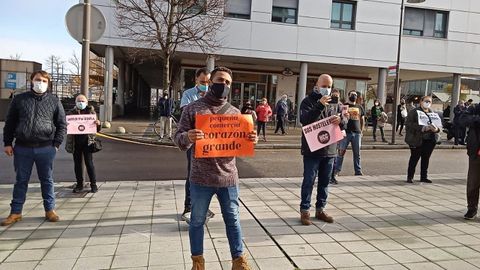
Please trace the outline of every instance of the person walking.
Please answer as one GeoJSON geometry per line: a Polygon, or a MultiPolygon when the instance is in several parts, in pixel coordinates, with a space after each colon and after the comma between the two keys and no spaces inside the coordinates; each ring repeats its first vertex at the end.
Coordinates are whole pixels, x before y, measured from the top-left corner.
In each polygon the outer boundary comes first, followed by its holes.
{"type": "Polygon", "coordinates": [[[385,123],[384,121],[383,125],[379,125],[378,122],[381,117],[384,110],[382,106],[380,104],[379,100],[374,100],[374,105],[371,110],[372,123],[373,129],[373,139],[375,142],[377,141],[376,136],[377,127],[379,129],[381,134],[382,140],[382,142],[387,142],[385,138],[384,129],[385,123]]]}
{"type": "Polygon", "coordinates": [[[256,110],[257,116],[257,136],[260,136],[260,131],[262,131],[263,135],[263,141],[267,142],[266,135],[266,131],[265,133],[266,128],[266,124],[269,120],[270,116],[271,118],[272,112],[271,107],[268,105],[267,98],[262,98],[262,99],[261,103],[257,106],[256,110]]]}
{"type": "Polygon", "coordinates": [[[283,95],[279,101],[277,103],[275,111],[276,113],[276,117],[277,123],[275,131],[275,134],[277,134],[280,128],[281,130],[283,135],[287,134],[285,131],[285,121],[288,115],[287,95],[283,95]]]}
{"type": "MultiPolygon", "coordinates": [[[[79,193],[83,191],[84,186],[82,158],[84,160],[90,182],[90,188],[92,193],[96,193],[98,189],[96,182],[96,175],[93,160],[93,154],[90,148],[95,144],[96,138],[95,134],[85,134],[73,135],[69,134],[67,137],[65,146],[66,152],[73,154],[74,166],[74,170],[77,182],[73,189],[73,193],[79,193]]],[[[87,97],[83,95],[77,95],[75,102],[76,104],[74,108],[67,113],[69,115],[96,114],[93,106],[89,106],[87,97]]],[[[97,132],[101,131],[101,124],[99,120],[96,120],[97,132]]]]}
{"type": "Polygon", "coordinates": [[[361,164],[361,157],[360,153],[361,143],[364,127],[365,121],[365,113],[364,108],[360,105],[356,103],[358,96],[357,92],[353,90],[348,93],[348,97],[349,101],[347,104],[349,106],[348,109],[349,117],[346,129],[346,136],[339,144],[339,148],[337,160],[336,159],[335,178],[341,172],[343,164],[344,157],[347,148],[350,143],[352,144],[353,159],[355,175],[359,176],[363,175],[361,164]]]}
{"type": "Polygon", "coordinates": [[[35,163],[41,187],[46,220],[56,222],[60,219],[55,210],[55,200],[53,170],[53,165],[56,154],[65,137],[66,129],[66,122],[64,109],[59,99],[47,91],[51,78],[46,71],[35,71],[30,75],[31,85],[30,91],[16,95],[12,100],[8,111],[4,128],[4,151],[9,157],[13,156],[16,179],[13,190],[10,215],[0,223],[3,227],[22,220],[22,212],[33,166],[35,163]]]}
{"type": "Polygon", "coordinates": [[[413,181],[415,170],[419,160],[421,159],[421,182],[426,183],[432,183],[432,181],[428,179],[428,173],[429,161],[437,142],[439,139],[439,135],[440,129],[433,124],[428,114],[433,112],[430,108],[432,104],[432,96],[422,96],[420,107],[409,112],[407,117],[405,142],[409,145],[411,153],[408,165],[407,178],[407,183],[413,183],[413,181]],[[429,119],[429,125],[420,125],[418,114],[425,114],[429,119]]]}
{"type": "MultiPolygon", "coordinates": [[[[337,153],[337,144],[332,144],[311,153],[305,136],[302,131],[301,146],[301,153],[303,156],[303,179],[301,189],[300,218],[301,223],[307,226],[312,224],[310,217],[311,198],[315,180],[318,176],[315,218],[328,223],[333,223],[334,219],[325,212],[328,195],[328,186],[332,174],[334,161],[337,153]]],[[[332,120],[332,124],[337,125],[341,125],[341,117],[338,115],[342,112],[337,105],[329,106],[332,99],[330,96],[333,83],[332,77],[327,74],[323,74],[318,79],[312,93],[303,100],[300,106],[300,121],[303,126],[309,125],[322,119],[334,116],[332,120]]]]}
{"type": "Polygon", "coordinates": [[[470,220],[477,218],[480,188],[480,104],[475,105],[471,105],[464,113],[460,115],[459,124],[466,129],[468,126],[467,147],[467,153],[469,157],[469,163],[466,192],[467,194],[467,212],[464,216],[465,219],[470,220]]]}
{"type": "Polygon", "coordinates": [[[160,119],[160,140],[164,139],[164,135],[166,132],[168,140],[172,140],[172,116],[174,108],[173,100],[169,98],[168,92],[164,92],[163,96],[159,99],[158,104],[158,111],[160,119]]]}
{"type": "Polygon", "coordinates": [[[250,100],[249,102],[248,100],[244,105],[241,110],[241,114],[251,115],[254,122],[255,123],[257,119],[257,115],[256,112],[251,104],[250,100]]]}
{"type": "MultiPolygon", "coordinates": [[[[407,119],[408,111],[406,104],[405,99],[401,99],[401,101],[399,105],[397,107],[397,113],[396,117],[397,119],[396,132],[399,132],[399,136],[403,136],[402,132],[404,128],[406,117],[407,119]]],[[[413,106],[412,103],[411,106],[413,106]]]]}
{"type": "MultiPolygon", "coordinates": [[[[195,101],[202,98],[207,93],[209,85],[210,77],[210,73],[208,69],[204,67],[196,70],[195,76],[195,80],[196,84],[194,87],[184,91],[181,100],[180,105],[180,109],[183,110],[186,106],[195,101]]],[[[186,151],[187,161],[187,174],[185,186],[185,192],[184,209],[181,216],[182,220],[188,223],[190,222],[191,207],[190,184],[191,158],[192,160],[192,149],[190,148],[186,151]]],[[[209,210],[207,216],[207,220],[214,217],[214,213],[209,210]]]]}
{"type": "Polygon", "coordinates": [[[457,105],[454,109],[454,112],[453,127],[455,131],[454,142],[455,145],[462,144],[460,145],[465,145],[466,127],[460,124],[459,120],[460,120],[462,114],[466,112],[468,108],[465,106],[465,102],[462,100],[460,100],[457,105]]]}
{"type": "MultiPolygon", "coordinates": [[[[328,104],[336,104],[343,115],[342,116],[342,121],[347,121],[348,123],[348,118],[349,116],[347,112],[345,115],[343,109],[342,111],[343,105],[339,100],[340,98],[340,92],[339,90],[335,88],[336,89],[332,89],[331,96],[331,100],[328,104]]],[[[335,157],[334,161],[333,168],[330,181],[329,184],[338,184],[338,180],[335,173],[336,169],[336,161],[337,159],[335,157]]],[[[338,154],[338,148],[340,143],[335,143],[338,154]]],[[[342,133],[346,134],[344,130],[342,130],[342,133]]]]}
{"type": "MultiPolygon", "coordinates": [[[[205,264],[203,243],[204,237],[204,227],[208,210],[212,198],[215,194],[219,202],[226,228],[232,261],[232,270],[247,270],[251,269],[248,265],[243,246],[239,210],[239,183],[235,157],[209,158],[195,158],[193,154],[190,181],[190,187],[192,206],[191,218],[189,230],[191,255],[194,270],[205,270],[205,264]]],[[[181,150],[185,151],[190,148],[195,152],[195,142],[203,139],[205,135],[203,131],[195,128],[195,117],[198,113],[202,115],[211,114],[240,114],[239,110],[226,101],[232,82],[232,73],[230,69],[223,67],[218,67],[212,71],[210,89],[204,98],[191,103],[184,108],[177,130],[174,137],[175,143],[181,150]]],[[[257,138],[254,130],[248,135],[250,140],[256,142],[257,138]]]]}

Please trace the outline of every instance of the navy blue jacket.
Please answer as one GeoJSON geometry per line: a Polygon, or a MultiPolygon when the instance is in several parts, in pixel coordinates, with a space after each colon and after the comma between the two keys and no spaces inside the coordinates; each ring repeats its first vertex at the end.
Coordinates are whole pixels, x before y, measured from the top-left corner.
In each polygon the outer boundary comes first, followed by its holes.
{"type": "MultiPolygon", "coordinates": [[[[330,109],[322,105],[319,101],[322,96],[313,92],[303,100],[300,106],[300,121],[303,126],[311,124],[325,118],[321,113],[330,109]]],[[[301,154],[305,156],[316,157],[335,157],[337,154],[337,143],[332,144],[316,151],[312,153],[310,150],[303,132],[302,131],[301,146],[301,154]]],[[[326,116],[329,117],[333,113],[342,113],[339,106],[337,112],[331,112],[326,116]]],[[[345,118],[339,127],[343,130],[346,123],[345,118]]]]}
{"type": "Polygon", "coordinates": [[[66,132],[66,126],[65,112],[61,103],[57,97],[48,92],[41,95],[34,94],[32,90],[15,96],[11,103],[8,111],[4,128],[4,146],[12,146],[14,139],[16,144],[28,147],[34,147],[55,146],[58,148],[63,142],[66,132]]]}
{"type": "Polygon", "coordinates": [[[286,101],[281,100],[277,102],[276,108],[276,112],[277,116],[281,116],[283,117],[287,115],[288,113],[288,106],[286,101]]]}
{"type": "Polygon", "coordinates": [[[172,99],[168,98],[168,99],[163,98],[165,97],[160,98],[160,99],[158,103],[158,108],[159,116],[169,117],[172,116],[173,110],[174,108],[172,99]]]}

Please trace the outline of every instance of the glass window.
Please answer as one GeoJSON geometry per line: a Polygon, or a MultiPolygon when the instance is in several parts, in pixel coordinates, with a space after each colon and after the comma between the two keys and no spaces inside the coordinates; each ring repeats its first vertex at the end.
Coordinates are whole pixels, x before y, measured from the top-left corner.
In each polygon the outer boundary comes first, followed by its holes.
{"type": "Polygon", "coordinates": [[[435,24],[434,35],[435,37],[444,38],[446,37],[446,14],[442,12],[437,12],[435,18],[435,24]]]}
{"type": "Polygon", "coordinates": [[[404,25],[404,29],[403,34],[407,35],[418,36],[422,36],[444,38],[446,37],[447,27],[448,13],[446,12],[406,7],[405,10],[404,25]]]}
{"type": "Polygon", "coordinates": [[[297,9],[273,6],[272,11],[272,21],[275,22],[280,22],[285,23],[296,24],[297,22],[297,9]]]}
{"type": "Polygon", "coordinates": [[[354,29],[355,13],[355,2],[345,1],[341,0],[337,0],[332,2],[331,27],[331,28],[354,29]]]}
{"type": "Polygon", "coordinates": [[[206,0],[197,0],[199,1],[194,1],[183,4],[186,9],[189,11],[187,12],[194,14],[199,13],[206,14],[206,0]]]}
{"type": "Polygon", "coordinates": [[[244,19],[250,19],[251,9],[251,0],[229,0],[225,2],[225,10],[224,15],[227,17],[237,18],[244,19]]]}

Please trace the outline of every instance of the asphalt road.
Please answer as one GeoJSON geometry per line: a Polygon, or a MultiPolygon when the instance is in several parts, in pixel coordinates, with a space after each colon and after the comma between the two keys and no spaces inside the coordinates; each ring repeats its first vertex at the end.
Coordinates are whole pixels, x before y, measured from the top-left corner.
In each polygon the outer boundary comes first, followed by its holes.
{"type": "MultiPolygon", "coordinates": [[[[184,179],[186,174],[186,154],[173,147],[153,146],[134,144],[106,139],[102,139],[104,150],[94,155],[94,160],[96,168],[98,181],[151,180],[161,180],[184,179]]],[[[302,177],[302,157],[299,150],[257,150],[254,158],[240,158],[236,161],[241,178],[256,177],[302,177]]],[[[364,173],[370,175],[382,175],[405,174],[410,150],[364,150],[362,154],[362,164],[364,173]]],[[[430,173],[466,173],[468,167],[466,154],[464,150],[436,150],[432,156],[430,169],[430,173]]],[[[55,171],[54,175],[56,181],[74,181],[73,162],[72,154],[67,154],[63,148],[58,152],[55,164],[55,171]]],[[[13,159],[0,152],[0,183],[14,183],[13,159]]],[[[345,159],[342,175],[353,175],[351,151],[349,151],[345,159]]],[[[37,177],[34,169],[31,180],[36,181],[37,177]]]]}

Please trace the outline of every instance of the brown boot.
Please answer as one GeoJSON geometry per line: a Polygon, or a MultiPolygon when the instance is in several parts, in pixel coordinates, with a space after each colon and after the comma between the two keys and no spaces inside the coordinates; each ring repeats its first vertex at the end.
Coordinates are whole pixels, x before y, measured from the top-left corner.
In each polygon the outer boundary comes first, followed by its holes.
{"type": "Polygon", "coordinates": [[[301,215],[301,221],[302,225],[304,225],[308,226],[313,224],[310,219],[310,213],[308,212],[303,212],[302,210],[301,215]]]}
{"type": "Polygon", "coordinates": [[[323,221],[327,223],[333,223],[334,221],[333,217],[330,216],[323,211],[316,211],[316,216],[315,214],[316,219],[323,221]]]}
{"type": "Polygon", "coordinates": [[[246,255],[243,255],[239,257],[232,260],[232,270],[251,270],[251,268],[248,264],[247,262],[246,255]]]}
{"type": "Polygon", "coordinates": [[[192,270],[205,270],[205,261],[203,255],[200,255],[196,256],[191,256],[193,264],[192,266],[192,270]]]}
{"type": "Polygon", "coordinates": [[[46,219],[50,222],[57,222],[59,221],[59,217],[54,210],[49,210],[51,211],[47,211],[45,215],[46,219]]]}
{"type": "Polygon", "coordinates": [[[22,215],[20,214],[10,214],[7,218],[2,221],[0,225],[3,226],[8,226],[17,222],[21,220],[22,219],[22,215]]]}

